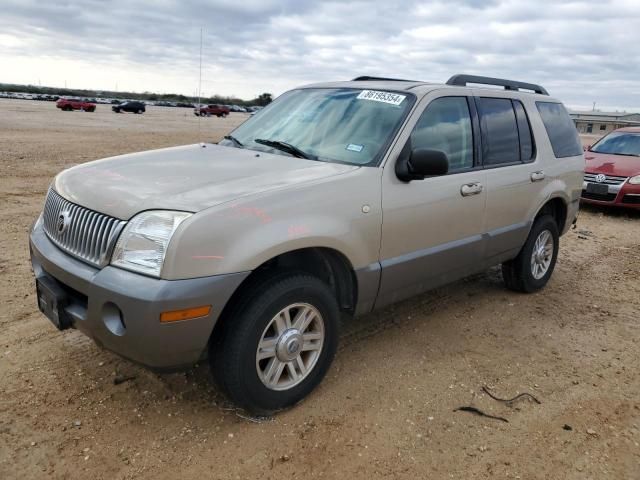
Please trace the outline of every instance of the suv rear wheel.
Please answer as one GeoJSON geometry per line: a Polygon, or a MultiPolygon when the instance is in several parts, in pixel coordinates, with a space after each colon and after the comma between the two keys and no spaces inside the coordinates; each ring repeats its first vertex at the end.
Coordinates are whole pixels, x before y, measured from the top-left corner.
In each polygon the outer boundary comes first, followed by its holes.
{"type": "Polygon", "coordinates": [[[536,220],[522,249],[516,258],[502,264],[502,272],[504,281],[508,289],[521,292],[530,293],[545,287],[553,272],[557,258],[559,242],[559,233],[555,219],[550,215],[543,215],[536,220]]]}
{"type": "Polygon", "coordinates": [[[319,279],[304,273],[292,273],[272,278],[249,287],[246,296],[239,301],[240,308],[235,309],[217,342],[212,342],[210,355],[212,369],[218,382],[234,402],[253,414],[266,415],[294,405],[310,393],[324,377],[333,359],[337,348],[339,311],[337,301],[328,286],[319,279]]]}

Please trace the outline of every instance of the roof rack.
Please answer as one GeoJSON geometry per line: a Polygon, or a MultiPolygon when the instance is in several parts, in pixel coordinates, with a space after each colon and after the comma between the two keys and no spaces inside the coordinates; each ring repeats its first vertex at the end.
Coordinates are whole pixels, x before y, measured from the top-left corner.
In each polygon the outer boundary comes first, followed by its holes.
{"type": "Polygon", "coordinates": [[[461,86],[465,86],[469,83],[502,86],[507,90],[513,90],[517,91],[522,90],[529,90],[542,95],[549,95],[546,89],[539,85],[528,83],[511,80],[488,77],[462,74],[458,74],[451,77],[446,83],[448,85],[461,86]]]}
{"type": "Polygon", "coordinates": [[[351,81],[398,81],[411,82],[415,82],[412,80],[401,79],[391,78],[381,77],[367,76],[360,76],[355,78],[351,81]]]}

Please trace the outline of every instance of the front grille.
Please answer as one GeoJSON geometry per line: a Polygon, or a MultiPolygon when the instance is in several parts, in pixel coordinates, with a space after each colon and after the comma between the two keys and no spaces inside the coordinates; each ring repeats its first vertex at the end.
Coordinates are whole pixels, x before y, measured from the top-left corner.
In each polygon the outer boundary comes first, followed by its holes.
{"type": "Polygon", "coordinates": [[[640,195],[626,194],[625,196],[624,194],[622,201],[623,203],[632,204],[640,204],[640,195]]]}
{"type": "Polygon", "coordinates": [[[621,176],[605,175],[604,181],[600,182],[596,182],[596,176],[600,174],[597,173],[584,173],[584,181],[592,183],[597,183],[611,185],[619,185],[625,182],[628,177],[621,176]]]}
{"type": "Polygon", "coordinates": [[[617,195],[616,193],[598,194],[585,191],[587,190],[582,190],[582,195],[581,193],[582,198],[600,201],[608,201],[610,202],[615,200],[617,195]]]}
{"type": "Polygon", "coordinates": [[[104,267],[109,261],[110,255],[119,234],[127,222],[94,211],[69,202],[50,188],[45,203],[43,215],[44,230],[51,241],[64,251],[96,267],[104,267]]]}

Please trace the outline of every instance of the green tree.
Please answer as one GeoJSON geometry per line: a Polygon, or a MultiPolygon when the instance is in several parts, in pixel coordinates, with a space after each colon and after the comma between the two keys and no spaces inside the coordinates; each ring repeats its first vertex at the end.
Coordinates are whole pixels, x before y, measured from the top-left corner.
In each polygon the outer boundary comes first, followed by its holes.
{"type": "Polygon", "coordinates": [[[260,106],[265,106],[272,102],[272,94],[270,93],[261,93],[263,94],[259,95],[255,101],[256,104],[260,106]]]}

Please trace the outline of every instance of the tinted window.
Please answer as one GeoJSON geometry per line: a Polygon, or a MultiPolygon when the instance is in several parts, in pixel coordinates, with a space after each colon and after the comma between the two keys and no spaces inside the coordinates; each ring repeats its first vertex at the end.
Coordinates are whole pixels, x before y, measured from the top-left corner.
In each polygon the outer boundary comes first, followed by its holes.
{"type": "Polygon", "coordinates": [[[483,163],[486,165],[492,165],[517,162],[520,161],[520,148],[518,134],[518,130],[515,113],[510,99],[486,98],[479,98],[479,111],[481,118],[481,126],[483,133],[483,163]]]}
{"type": "MultiPolygon", "coordinates": [[[[544,124],[556,158],[560,158],[581,155],[583,153],[580,141],[574,124],[563,105],[558,103],[544,102],[535,102],[544,124]]],[[[590,126],[592,130],[592,124],[590,126]]]]}
{"type": "Polygon", "coordinates": [[[473,136],[469,109],[466,97],[442,97],[431,102],[424,111],[411,134],[411,148],[416,149],[421,148],[444,151],[447,155],[449,160],[449,169],[453,171],[473,166],[473,136]]]}
{"type": "Polygon", "coordinates": [[[523,162],[527,162],[531,160],[533,155],[533,142],[530,125],[523,105],[520,101],[514,100],[513,105],[516,115],[520,144],[520,160],[523,162]]]}

